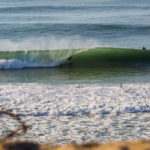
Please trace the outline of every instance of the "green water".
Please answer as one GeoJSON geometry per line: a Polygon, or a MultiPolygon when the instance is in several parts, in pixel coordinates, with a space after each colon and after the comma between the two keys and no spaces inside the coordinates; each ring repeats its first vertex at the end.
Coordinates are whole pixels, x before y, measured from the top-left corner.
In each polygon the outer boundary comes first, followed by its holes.
{"type": "Polygon", "coordinates": [[[72,57],[72,66],[75,67],[91,67],[108,66],[113,65],[118,66],[126,64],[127,65],[132,64],[145,63],[149,63],[150,61],[150,51],[148,50],[131,49],[125,48],[121,48],[103,47],[97,47],[99,48],[88,49],[87,51],[83,51],[77,54],[72,57]]]}
{"type": "MultiPolygon", "coordinates": [[[[28,63],[28,65],[22,64],[21,68],[29,67],[33,67],[33,63],[35,67],[36,63],[36,67],[53,66],[57,66],[62,65],[60,66],[79,67],[91,67],[108,66],[112,65],[119,66],[123,64],[129,64],[146,63],[150,63],[150,51],[148,50],[131,49],[127,48],[123,48],[103,47],[98,47],[96,48],[87,49],[61,50],[37,50],[17,51],[0,51],[0,60],[7,60],[5,61],[12,60],[18,60],[24,63],[24,62],[28,63]],[[72,57],[71,61],[68,61],[68,59],[71,55],[72,57]]],[[[15,66],[12,66],[8,68],[15,68],[15,66]]],[[[0,69],[2,64],[0,62],[0,69]]],[[[5,64],[4,67],[5,69],[5,64]]]]}
{"type": "Polygon", "coordinates": [[[27,83],[25,82],[32,83],[40,83],[49,84],[49,83],[53,84],[58,84],[65,83],[63,84],[76,83],[91,83],[110,84],[131,83],[145,83],[150,82],[150,67],[146,66],[137,66],[129,67],[125,66],[121,67],[115,67],[109,66],[111,67],[87,68],[72,68],[74,67],[68,68],[34,68],[30,68],[14,70],[0,70],[0,83],[13,83],[11,82],[18,83],[27,83]]]}
{"type": "Polygon", "coordinates": [[[150,82],[150,51],[148,50],[131,49],[123,48],[101,47],[97,47],[99,48],[95,48],[84,50],[56,50],[52,51],[48,50],[33,51],[13,51],[9,52],[1,51],[0,60],[3,60],[0,63],[1,68],[0,73],[0,83],[8,83],[12,82],[17,83],[22,83],[26,82],[33,83],[43,83],[47,84],[52,83],[58,84],[65,83],[63,84],[74,83],[92,83],[109,84],[132,83],[145,83],[150,82]],[[8,62],[15,59],[15,61],[20,60],[20,63],[8,62]],[[19,69],[15,69],[18,64],[19,64],[19,69]],[[67,59],[71,56],[71,61],[67,59]],[[36,64],[34,69],[33,64],[36,64]]]}

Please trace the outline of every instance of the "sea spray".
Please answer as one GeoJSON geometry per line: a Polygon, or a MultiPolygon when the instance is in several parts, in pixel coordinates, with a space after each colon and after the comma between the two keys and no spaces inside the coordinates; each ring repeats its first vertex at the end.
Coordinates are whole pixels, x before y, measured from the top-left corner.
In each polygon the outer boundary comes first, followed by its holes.
{"type": "Polygon", "coordinates": [[[50,36],[46,37],[35,37],[26,39],[19,41],[14,41],[7,39],[0,39],[0,51],[12,51],[29,50],[55,50],[62,49],[60,50],[67,49],[72,49],[87,48],[100,46],[98,41],[91,38],[88,38],[88,39],[78,36],[67,37],[55,36],[50,36]]]}

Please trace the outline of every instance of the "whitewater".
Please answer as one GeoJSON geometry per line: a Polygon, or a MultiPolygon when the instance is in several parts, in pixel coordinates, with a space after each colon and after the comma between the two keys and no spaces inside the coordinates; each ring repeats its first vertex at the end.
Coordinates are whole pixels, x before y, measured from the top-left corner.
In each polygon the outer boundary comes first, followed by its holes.
{"type": "MultiPolygon", "coordinates": [[[[24,119],[28,125],[31,125],[32,127],[31,131],[26,134],[22,139],[27,138],[33,140],[34,136],[41,142],[48,141],[52,142],[56,144],[64,144],[69,143],[73,141],[80,143],[90,141],[103,142],[115,140],[127,140],[141,138],[149,138],[149,117],[150,107],[149,102],[150,94],[150,84],[128,84],[108,86],[103,86],[96,84],[71,84],[51,85],[32,83],[25,83],[21,84],[20,83],[16,84],[11,84],[1,85],[0,88],[1,93],[0,97],[1,101],[1,105],[8,109],[9,107],[9,111],[16,113],[24,119]]],[[[2,129],[0,134],[5,134],[16,125],[19,123],[7,118],[3,118],[1,124],[2,129]]]]}
{"type": "MultiPolygon", "coordinates": [[[[126,1],[120,0],[85,0],[81,1],[65,0],[58,1],[46,0],[28,0],[24,1],[16,0],[1,0],[0,3],[0,110],[6,110],[16,114],[22,118],[32,128],[24,135],[18,138],[20,139],[37,140],[37,142],[43,142],[47,141],[58,145],[69,143],[74,141],[80,143],[89,141],[100,142],[126,140],[131,140],[141,138],[150,139],[150,119],[149,121],[150,111],[150,44],[150,0],[130,0],[126,1]],[[141,49],[144,45],[145,50],[141,49]]],[[[19,124],[10,118],[0,114],[0,139],[19,124]]]]}

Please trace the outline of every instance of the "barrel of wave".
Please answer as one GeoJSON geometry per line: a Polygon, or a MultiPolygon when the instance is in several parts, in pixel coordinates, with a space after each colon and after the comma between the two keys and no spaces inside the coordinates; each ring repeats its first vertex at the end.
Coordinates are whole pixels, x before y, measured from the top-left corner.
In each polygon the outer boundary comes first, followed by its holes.
{"type": "Polygon", "coordinates": [[[71,62],[73,67],[98,67],[108,65],[106,66],[117,65],[123,65],[138,64],[140,63],[145,64],[150,63],[150,51],[148,50],[137,49],[123,48],[104,47],[96,47],[98,48],[94,48],[83,51],[73,56],[72,55],[71,62]]]}

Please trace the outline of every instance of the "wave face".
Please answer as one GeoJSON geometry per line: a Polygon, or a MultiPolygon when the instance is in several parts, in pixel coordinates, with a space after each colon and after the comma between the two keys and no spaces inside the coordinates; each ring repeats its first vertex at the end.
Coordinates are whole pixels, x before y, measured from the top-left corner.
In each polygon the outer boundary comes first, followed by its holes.
{"type": "Polygon", "coordinates": [[[142,63],[142,64],[150,62],[150,51],[148,50],[131,49],[121,48],[111,48],[107,47],[105,48],[99,48],[89,49],[86,51],[84,51],[72,57],[72,62],[73,66],[77,67],[90,67],[102,66],[105,64],[111,65],[112,64],[116,65],[123,64],[138,64],[142,63]]]}
{"type": "Polygon", "coordinates": [[[112,48],[106,47],[100,48],[85,49],[67,50],[39,50],[19,51],[0,51],[0,68],[3,69],[19,68],[32,67],[55,67],[60,65],[66,67],[97,67],[105,65],[111,65],[132,64],[141,64],[150,63],[150,51],[148,50],[129,49],[121,48],[112,48]],[[70,61],[68,58],[71,57],[70,61]]]}

